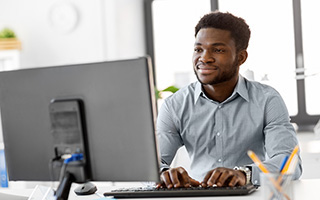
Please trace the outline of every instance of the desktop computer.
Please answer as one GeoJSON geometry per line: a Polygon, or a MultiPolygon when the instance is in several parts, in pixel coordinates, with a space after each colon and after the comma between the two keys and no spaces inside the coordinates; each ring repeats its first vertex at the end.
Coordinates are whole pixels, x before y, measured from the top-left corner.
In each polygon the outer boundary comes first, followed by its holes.
{"type": "MultiPolygon", "coordinates": [[[[18,181],[60,181],[63,190],[68,189],[72,182],[83,183],[87,181],[159,181],[159,173],[155,131],[156,108],[153,88],[154,86],[152,70],[148,56],[134,59],[61,66],[26,69],[0,72],[0,105],[2,120],[6,160],[9,180],[18,181]]],[[[67,194],[69,191],[60,191],[67,194]]]]}

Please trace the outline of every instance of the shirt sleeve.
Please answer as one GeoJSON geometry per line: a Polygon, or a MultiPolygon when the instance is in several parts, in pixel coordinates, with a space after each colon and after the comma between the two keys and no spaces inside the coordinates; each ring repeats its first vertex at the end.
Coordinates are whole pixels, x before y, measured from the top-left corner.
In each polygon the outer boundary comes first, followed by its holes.
{"type": "Polygon", "coordinates": [[[161,158],[160,171],[162,171],[165,169],[169,168],[172,161],[177,151],[183,144],[182,140],[178,131],[179,121],[170,105],[166,100],[162,105],[159,111],[157,122],[157,135],[161,158]]]}
{"type": "MultiPolygon", "coordinates": [[[[290,155],[293,150],[298,143],[295,130],[290,122],[290,118],[285,104],[279,93],[274,94],[268,100],[265,106],[264,127],[265,147],[267,156],[266,160],[262,162],[270,172],[280,172],[280,166],[283,161],[286,155],[290,155]]],[[[258,167],[252,164],[252,183],[256,185],[260,185],[260,171],[258,167]]],[[[302,169],[300,153],[298,152],[298,157],[299,161],[294,173],[293,176],[294,179],[298,179],[302,173],[302,169]]]]}

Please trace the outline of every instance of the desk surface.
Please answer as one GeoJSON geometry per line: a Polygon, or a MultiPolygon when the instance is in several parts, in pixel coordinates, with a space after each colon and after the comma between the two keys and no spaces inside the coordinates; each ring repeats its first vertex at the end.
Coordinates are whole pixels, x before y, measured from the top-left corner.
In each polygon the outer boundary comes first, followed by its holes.
{"type": "MultiPolygon", "coordinates": [[[[320,179],[304,179],[302,180],[294,181],[294,200],[316,199],[320,199],[320,190],[319,192],[320,179]]],[[[0,189],[0,199],[13,200],[27,200],[33,189],[0,189]],[[14,196],[10,196],[11,193],[14,196]]],[[[72,200],[95,200],[101,198],[102,194],[105,192],[115,188],[119,188],[119,186],[105,186],[102,182],[97,183],[98,189],[97,194],[85,196],[77,196],[72,190],[79,185],[73,184],[70,192],[69,199],[72,200]]],[[[249,195],[243,196],[233,196],[205,197],[191,198],[195,200],[206,199],[211,199],[236,200],[234,199],[241,200],[255,200],[262,199],[260,187],[257,191],[249,195]]],[[[169,200],[178,199],[186,199],[184,198],[165,198],[169,200]]],[[[155,200],[154,198],[149,200],[155,200]]],[[[148,200],[147,198],[142,200],[148,200]]]]}

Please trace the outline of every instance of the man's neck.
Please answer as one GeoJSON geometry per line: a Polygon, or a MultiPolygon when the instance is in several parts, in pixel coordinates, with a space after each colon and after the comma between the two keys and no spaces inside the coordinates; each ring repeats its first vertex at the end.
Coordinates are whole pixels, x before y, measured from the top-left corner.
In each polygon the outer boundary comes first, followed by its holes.
{"type": "Polygon", "coordinates": [[[212,85],[202,85],[204,91],[207,97],[218,102],[222,102],[226,100],[229,96],[230,97],[234,90],[238,81],[238,76],[237,76],[226,82],[221,83],[212,85]]]}

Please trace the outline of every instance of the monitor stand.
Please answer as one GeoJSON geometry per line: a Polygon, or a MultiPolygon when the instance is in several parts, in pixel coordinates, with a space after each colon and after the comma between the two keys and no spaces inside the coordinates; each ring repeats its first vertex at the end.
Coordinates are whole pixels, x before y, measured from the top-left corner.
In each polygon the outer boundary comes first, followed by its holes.
{"type": "Polygon", "coordinates": [[[59,178],[60,183],[56,192],[56,198],[59,200],[67,200],[70,190],[70,188],[73,182],[83,183],[91,178],[89,158],[88,155],[86,121],[85,122],[84,102],[80,99],[69,99],[60,98],[56,99],[52,99],[49,106],[51,125],[51,130],[54,140],[54,147],[55,157],[53,161],[61,165],[60,173],[63,178],[59,178]],[[61,158],[66,155],[68,158],[61,158]]]}
{"type": "Polygon", "coordinates": [[[56,195],[55,195],[57,200],[67,200],[69,195],[70,189],[73,182],[75,181],[75,178],[72,173],[66,172],[63,178],[59,184],[58,189],[56,191],[56,195]]]}
{"type": "MultiPolygon", "coordinates": [[[[56,166],[60,166],[60,172],[59,185],[56,191],[55,190],[55,195],[57,200],[67,200],[70,192],[70,189],[72,185],[72,183],[85,183],[90,179],[88,175],[87,164],[85,161],[81,160],[74,161],[67,163],[65,163],[64,161],[60,160],[56,160],[53,162],[58,163],[56,166]],[[63,162],[64,162],[62,166],[61,166],[61,162],[63,162]]],[[[87,193],[91,192],[91,194],[95,192],[91,187],[90,189],[87,193]]],[[[84,191],[88,188],[89,188],[89,184],[87,187],[83,188],[83,192],[84,191]]]]}
{"type": "MultiPolygon", "coordinates": [[[[67,172],[66,171],[65,175],[59,185],[55,195],[57,200],[67,200],[69,195],[70,189],[72,184],[75,180],[74,176],[71,173],[67,172]]],[[[77,187],[74,191],[77,195],[89,195],[93,194],[97,191],[97,187],[92,183],[91,182],[87,182],[77,187]]]]}

